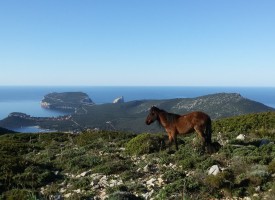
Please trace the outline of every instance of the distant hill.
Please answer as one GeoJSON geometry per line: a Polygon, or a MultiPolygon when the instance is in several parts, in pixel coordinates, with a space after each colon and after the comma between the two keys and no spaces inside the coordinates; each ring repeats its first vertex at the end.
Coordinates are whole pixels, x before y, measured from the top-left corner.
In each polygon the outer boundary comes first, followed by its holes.
{"type": "Polygon", "coordinates": [[[0,127],[0,135],[1,135],[9,133],[15,133],[15,132],[4,128],[0,127]]]}
{"type": "MultiPolygon", "coordinates": [[[[245,114],[271,111],[275,111],[274,109],[258,102],[247,99],[236,93],[219,93],[193,98],[182,98],[163,100],[139,100],[116,104],[111,103],[98,105],[90,103],[84,103],[75,104],[75,111],[73,115],[57,118],[48,118],[24,117],[24,115],[16,116],[12,115],[0,121],[0,126],[4,127],[25,126],[37,125],[43,128],[64,131],[68,131],[88,129],[116,130],[139,133],[144,132],[162,132],[163,130],[156,124],[149,126],[145,125],[145,119],[151,106],[154,105],[169,112],[184,114],[193,111],[203,111],[209,114],[213,120],[234,116],[237,116],[245,114]]],[[[53,93],[49,96],[55,98],[55,103],[58,98],[56,93],[53,93]]],[[[57,107],[61,108],[64,104],[60,103],[57,107]]],[[[67,92],[66,99],[70,99],[67,92]]],[[[47,95],[45,99],[50,99],[47,95]]],[[[73,95],[75,98],[75,93],[73,95]]]]}
{"type": "Polygon", "coordinates": [[[213,120],[227,117],[243,115],[243,114],[263,112],[270,111],[274,111],[275,109],[269,107],[261,103],[247,99],[236,93],[221,93],[217,94],[213,94],[194,98],[182,98],[166,100],[143,100],[127,102],[122,104],[107,104],[85,107],[86,114],[72,115],[73,120],[82,127],[88,127],[113,130],[112,129],[137,132],[159,132],[161,130],[157,124],[149,126],[145,125],[145,119],[151,106],[155,105],[169,112],[181,114],[199,110],[208,113],[213,120]]]}

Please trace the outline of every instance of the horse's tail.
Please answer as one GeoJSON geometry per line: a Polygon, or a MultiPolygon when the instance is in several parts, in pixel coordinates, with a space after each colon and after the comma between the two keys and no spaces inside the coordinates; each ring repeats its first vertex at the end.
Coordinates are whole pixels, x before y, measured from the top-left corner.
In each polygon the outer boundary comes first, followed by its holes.
{"type": "Polygon", "coordinates": [[[208,152],[213,152],[212,137],[212,124],[210,116],[207,121],[205,132],[205,137],[206,147],[208,152]]]}
{"type": "Polygon", "coordinates": [[[205,131],[205,140],[207,144],[211,144],[212,143],[211,139],[212,135],[212,125],[211,120],[212,119],[208,118],[205,131]]]}

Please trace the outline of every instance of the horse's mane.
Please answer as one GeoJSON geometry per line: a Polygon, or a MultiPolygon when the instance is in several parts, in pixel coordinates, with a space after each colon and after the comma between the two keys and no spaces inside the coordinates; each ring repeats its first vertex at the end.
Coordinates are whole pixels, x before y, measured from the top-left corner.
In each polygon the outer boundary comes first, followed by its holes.
{"type": "MultiPolygon", "coordinates": [[[[164,113],[165,116],[168,123],[174,123],[180,116],[180,115],[172,113],[170,113],[164,110],[160,109],[156,107],[152,108],[156,110],[155,111],[159,112],[164,113]]],[[[159,119],[158,122],[160,123],[159,119]]]]}
{"type": "Polygon", "coordinates": [[[180,115],[172,113],[166,112],[165,110],[165,116],[168,123],[174,123],[180,116],[180,115]]]}

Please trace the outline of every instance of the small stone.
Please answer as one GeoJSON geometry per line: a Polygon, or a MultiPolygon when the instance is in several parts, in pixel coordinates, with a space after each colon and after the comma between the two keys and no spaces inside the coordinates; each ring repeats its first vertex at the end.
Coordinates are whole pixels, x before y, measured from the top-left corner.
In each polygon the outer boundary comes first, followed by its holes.
{"type": "Polygon", "coordinates": [[[64,195],[65,198],[69,198],[72,194],[70,193],[68,193],[64,195]]]}
{"type": "Polygon", "coordinates": [[[259,194],[255,193],[254,192],[253,197],[259,197],[259,194]]]}
{"type": "Polygon", "coordinates": [[[146,183],[150,188],[150,186],[154,187],[155,186],[154,182],[157,180],[154,178],[149,179],[151,180],[146,181],[146,183]]]}
{"type": "Polygon", "coordinates": [[[256,192],[260,192],[261,191],[261,187],[259,186],[258,185],[255,189],[256,192]]]}
{"type": "Polygon", "coordinates": [[[143,169],[144,172],[149,172],[149,165],[147,164],[143,169]]]}
{"type": "Polygon", "coordinates": [[[209,169],[208,174],[209,175],[216,175],[221,172],[220,171],[220,170],[218,165],[214,165],[209,169]]]}
{"type": "Polygon", "coordinates": [[[157,184],[159,185],[157,186],[160,186],[164,184],[164,180],[160,177],[156,180],[158,180],[157,184]]]}
{"type": "Polygon", "coordinates": [[[83,172],[79,175],[82,177],[89,175],[91,171],[89,170],[89,171],[83,172]]]}
{"type": "Polygon", "coordinates": [[[81,189],[76,189],[78,190],[74,190],[74,192],[80,194],[81,193],[81,189]]]}
{"type": "Polygon", "coordinates": [[[155,191],[153,190],[151,190],[151,191],[141,195],[143,196],[141,197],[144,197],[144,199],[149,199],[155,191]]]}
{"type": "Polygon", "coordinates": [[[80,173],[79,175],[76,175],[75,178],[80,178],[81,177],[80,173]]]}
{"type": "Polygon", "coordinates": [[[65,193],[66,191],[66,189],[65,188],[61,188],[60,191],[60,193],[65,193]]]}
{"type": "Polygon", "coordinates": [[[236,139],[244,141],[242,140],[245,140],[245,135],[243,134],[241,134],[237,136],[236,139]]]}

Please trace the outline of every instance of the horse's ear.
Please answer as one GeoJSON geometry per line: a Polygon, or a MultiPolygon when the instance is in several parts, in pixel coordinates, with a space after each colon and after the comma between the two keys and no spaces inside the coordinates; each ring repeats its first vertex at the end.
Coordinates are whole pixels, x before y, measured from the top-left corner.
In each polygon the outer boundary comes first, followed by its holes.
{"type": "Polygon", "coordinates": [[[148,109],[150,112],[156,107],[154,105],[152,106],[148,109]]]}

